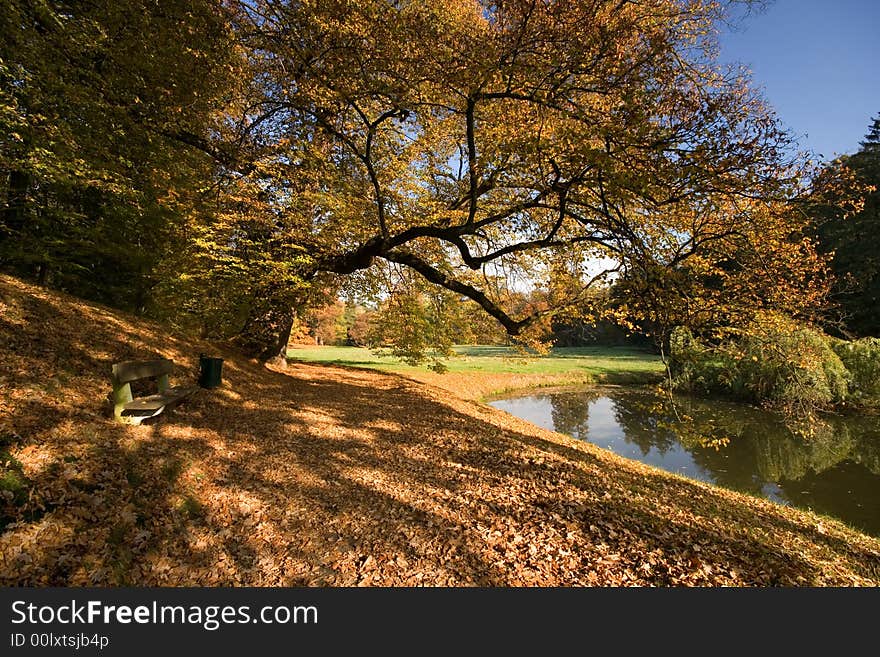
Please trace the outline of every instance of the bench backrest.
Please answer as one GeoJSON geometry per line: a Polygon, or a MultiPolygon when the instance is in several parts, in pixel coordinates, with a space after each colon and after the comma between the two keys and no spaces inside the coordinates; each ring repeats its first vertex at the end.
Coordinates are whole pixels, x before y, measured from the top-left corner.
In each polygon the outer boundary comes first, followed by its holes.
{"type": "Polygon", "coordinates": [[[112,372],[114,380],[120,384],[147,378],[155,378],[170,374],[173,368],[173,364],[171,360],[163,359],[148,361],[129,361],[117,363],[112,366],[112,372]]]}

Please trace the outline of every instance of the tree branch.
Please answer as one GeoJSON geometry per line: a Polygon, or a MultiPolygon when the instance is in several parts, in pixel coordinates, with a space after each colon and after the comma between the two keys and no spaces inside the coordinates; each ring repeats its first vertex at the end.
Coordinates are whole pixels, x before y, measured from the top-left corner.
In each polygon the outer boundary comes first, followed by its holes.
{"type": "Polygon", "coordinates": [[[425,279],[444,288],[472,299],[503,326],[509,335],[516,336],[524,329],[540,317],[540,313],[534,313],[521,320],[516,320],[509,315],[498,305],[486,296],[483,292],[472,286],[454,279],[420,258],[409,252],[397,249],[387,252],[381,256],[389,261],[407,266],[421,274],[425,279]]]}

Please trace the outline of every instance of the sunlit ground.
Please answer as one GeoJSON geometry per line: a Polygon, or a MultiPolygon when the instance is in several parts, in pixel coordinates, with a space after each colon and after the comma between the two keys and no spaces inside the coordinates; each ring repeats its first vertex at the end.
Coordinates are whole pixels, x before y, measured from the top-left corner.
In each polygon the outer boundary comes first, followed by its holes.
{"type": "MultiPolygon", "coordinates": [[[[548,356],[530,356],[522,354],[511,346],[454,346],[456,355],[444,361],[449,372],[508,373],[535,374],[571,374],[586,373],[594,375],[603,375],[613,372],[662,373],[663,367],[659,357],[649,352],[628,347],[595,347],[555,348],[548,356]]],[[[288,350],[288,358],[301,361],[331,363],[400,372],[428,371],[428,365],[411,366],[392,356],[379,354],[367,348],[327,346],[300,346],[288,350]]]]}

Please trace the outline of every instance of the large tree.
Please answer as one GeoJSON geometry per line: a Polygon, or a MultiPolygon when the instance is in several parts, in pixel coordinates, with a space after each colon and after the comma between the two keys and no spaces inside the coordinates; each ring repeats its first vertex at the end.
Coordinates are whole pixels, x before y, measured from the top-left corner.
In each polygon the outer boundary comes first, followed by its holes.
{"type": "Polygon", "coordinates": [[[275,237],[304,250],[303,275],[348,274],[371,267],[377,258],[409,268],[431,282],[474,301],[516,337],[536,321],[539,313],[513,314],[504,295],[485,283],[503,273],[539,285],[562,253],[567,260],[606,263],[584,275],[585,286],[622,272],[632,281],[669,280],[669,272],[713,283],[710,294],[731,306],[797,306],[814,277],[799,270],[799,261],[814,262],[811,244],[801,238],[801,219],[785,205],[801,191],[804,168],[790,156],[791,142],[741,71],[721,67],[715,60],[717,27],[727,3],[681,0],[544,2],[535,0],[306,1],[250,0],[231,3],[239,45],[248,53],[252,82],[245,112],[236,117],[235,144],[188,142],[222,154],[233,176],[254,181],[273,211],[275,237]]]}
{"type": "MultiPolygon", "coordinates": [[[[249,351],[265,359],[284,351],[295,307],[338,282],[324,279],[368,271],[379,261],[408,270],[477,305],[522,340],[542,317],[592,296],[589,289],[615,276],[631,285],[624,312],[673,318],[698,314],[709,322],[732,321],[759,306],[794,311],[822,293],[820,266],[789,202],[800,194],[808,172],[791,155],[789,139],[740,69],[720,67],[715,58],[717,29],[731,3],[705,0],[503,0],[210,0],[181,4],[3,0],[3,45],[0,161],[5,177],[0,258],[67,262],[66,245],[79,242],[85,259],[98,253],[89,242],[99,236],[119,264],[132,249],[151,258],[142,268],[159,274],[156,296],[237,329],[249,351]],[[540,306],[522,306],[521,291],[530,287],[569,291],[540,306]],[[578,285],[557,286],[560,262],[578,285]],[[170,230],[182,246],[166,254],[170,230]]],[[[121,270],[109,257],[90,276],[121,270]]]]}

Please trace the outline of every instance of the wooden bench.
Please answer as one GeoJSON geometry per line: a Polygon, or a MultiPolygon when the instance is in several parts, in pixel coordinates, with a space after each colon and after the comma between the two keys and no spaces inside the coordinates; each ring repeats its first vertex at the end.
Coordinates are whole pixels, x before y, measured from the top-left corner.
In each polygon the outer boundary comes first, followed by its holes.
{"type": "Polygon", "coordinates": [[[114,411],[114,417],[120,422],[136,425],[163,412],[166,408],[178,403],[195,392],[199,388],[193,387],[169,387],[169,375],[173,369],[173,361],[165,359],[147,361],[129,361],[117,363],[112,366],[112,376],[114,411]],[[154,378],[157,384],[158,394],[136,397],[132,395],[131,382],[154,378]]]}

